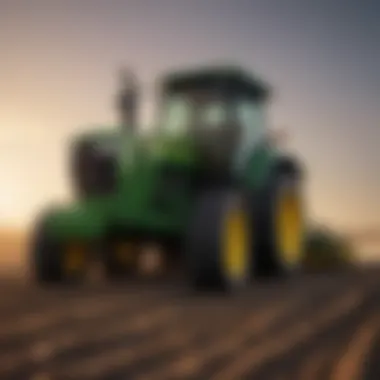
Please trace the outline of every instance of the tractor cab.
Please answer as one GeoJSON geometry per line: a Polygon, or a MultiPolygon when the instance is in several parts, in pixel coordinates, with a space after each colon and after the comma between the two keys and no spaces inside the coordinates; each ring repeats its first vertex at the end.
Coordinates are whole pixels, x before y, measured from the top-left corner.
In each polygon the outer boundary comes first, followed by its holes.
{"type": "Polygon", "coordinates": [[[264,138],[265,132],[265,125],[266,101],[270,92],[266,86],[237,68],[214,68],[199,71],[171,74],[164,80],[163,87],[160,122],[161,131],[166,134],[174,136],[190,136],[207,160],[223,166],[239,162],[247,151],[264,138]]]}

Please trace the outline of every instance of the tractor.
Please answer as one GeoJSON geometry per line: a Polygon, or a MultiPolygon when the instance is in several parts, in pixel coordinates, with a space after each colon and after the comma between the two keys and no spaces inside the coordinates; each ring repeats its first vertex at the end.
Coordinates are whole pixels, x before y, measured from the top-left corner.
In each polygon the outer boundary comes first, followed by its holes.
{"type": "Polygon", "coordinates": [[[255,279],[263,276],[284,277],[297,273],[301,268],[304,240],[305,211],[303,195],[303,169],[299,159],[283,152],[268,138],[267,109],[272,90],[266,84],[239,66],[218,65],[173,71],[161,77],[158,96],[158,110],[154,128],[147,133],[139,133],[136,120],[137,92],[127,91],[119,102],[122,118],[117,127],[82,133],[71,140],[70,163],[75,201],[68,205],[48,208],[35,221],[30,254],[33,276],[39,284],[78,282],[84,279],[93,256],[99,257],[106,277],[110,281],[135,276],[146,246],[159,247],[162,276],[176,270],[192,289],[220,289],[232,291],[246,287],[255,279]]]}

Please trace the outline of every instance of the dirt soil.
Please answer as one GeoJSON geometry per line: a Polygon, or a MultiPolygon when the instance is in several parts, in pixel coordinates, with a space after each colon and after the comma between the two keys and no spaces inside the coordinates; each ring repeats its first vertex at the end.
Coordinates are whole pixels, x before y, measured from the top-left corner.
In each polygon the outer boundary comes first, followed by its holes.
{"type": "Polygon", "coordinates": [[[159,380],[181,379],[208,380],[271,379],[312,380],[380,380],[380,269],[370,268],[343,274],[311,275],[283,282],[266,282],[254,284],[249,291],[233,298],[215,294],[193,295],[183,285],[171,283],[152,284],[130,283],[114,285],[90,284],[81,288],[68,288],[40,289],[25,280],[2,275],[0,300],[0,379],[38,380],[75,379],[114,380],[118,379],[159,380]]]}

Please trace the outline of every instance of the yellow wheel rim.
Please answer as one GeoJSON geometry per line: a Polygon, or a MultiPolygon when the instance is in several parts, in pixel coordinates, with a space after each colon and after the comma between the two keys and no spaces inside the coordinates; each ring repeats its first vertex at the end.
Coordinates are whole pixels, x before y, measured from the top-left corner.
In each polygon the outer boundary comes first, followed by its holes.
{"type": "Polygon", "coordinates": [[[87,258],[87,250],[84,244],[76,243],[71,243],[67,245],[64,256],[64,267],[67,274],[77,273],[83,271],[85,267],[87,258]]]}
{"type": "Polygon", "coordinates": [[[228,211],[225,221],[223,239],[223,264],[225,271],[229,277],[238,279],[243,277],[247,270],[248,253],[249,245],[248,237],[249,235],[247,219],[246,215],[242,209],[238,208],[233,209],[228,211]]]}
{"type": "Polygon", "coordinates": [[[302,239],[302,215],[301,202],[298,195],[294,192],[287,192],[281,196],[278,207],[277,222],[277,231],[278,247],[283,260],[288,264],[293,265],[298,263],[301,257],[302,239]]]}

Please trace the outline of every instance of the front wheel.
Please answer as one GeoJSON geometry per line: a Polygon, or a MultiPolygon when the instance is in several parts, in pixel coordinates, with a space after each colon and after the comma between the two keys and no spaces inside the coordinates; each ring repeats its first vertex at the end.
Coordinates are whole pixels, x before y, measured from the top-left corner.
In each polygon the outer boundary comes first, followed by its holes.
{"type": "Polygon", "coordinates": [[[281,276],[297,273],[301,270],[301,266],[303,255],[305,228],[305,210],[302,191],[301,180],[297,174],[292,172],[277,172],[259,199],[258,239],[257,254],[258,263],[257,268],[260,275],[281,276]]]}
{"type": "Polygon", "coordinates": [[[31,269],[32,275],[37,282],[41,284],[75,283],[80,282],[84,279],[87,272],[89,260],[89,250],[86,243],[79,241],[61,241],[51,236],[47,227],[47,218],[37,225],[31,248],[31,269]]]}

